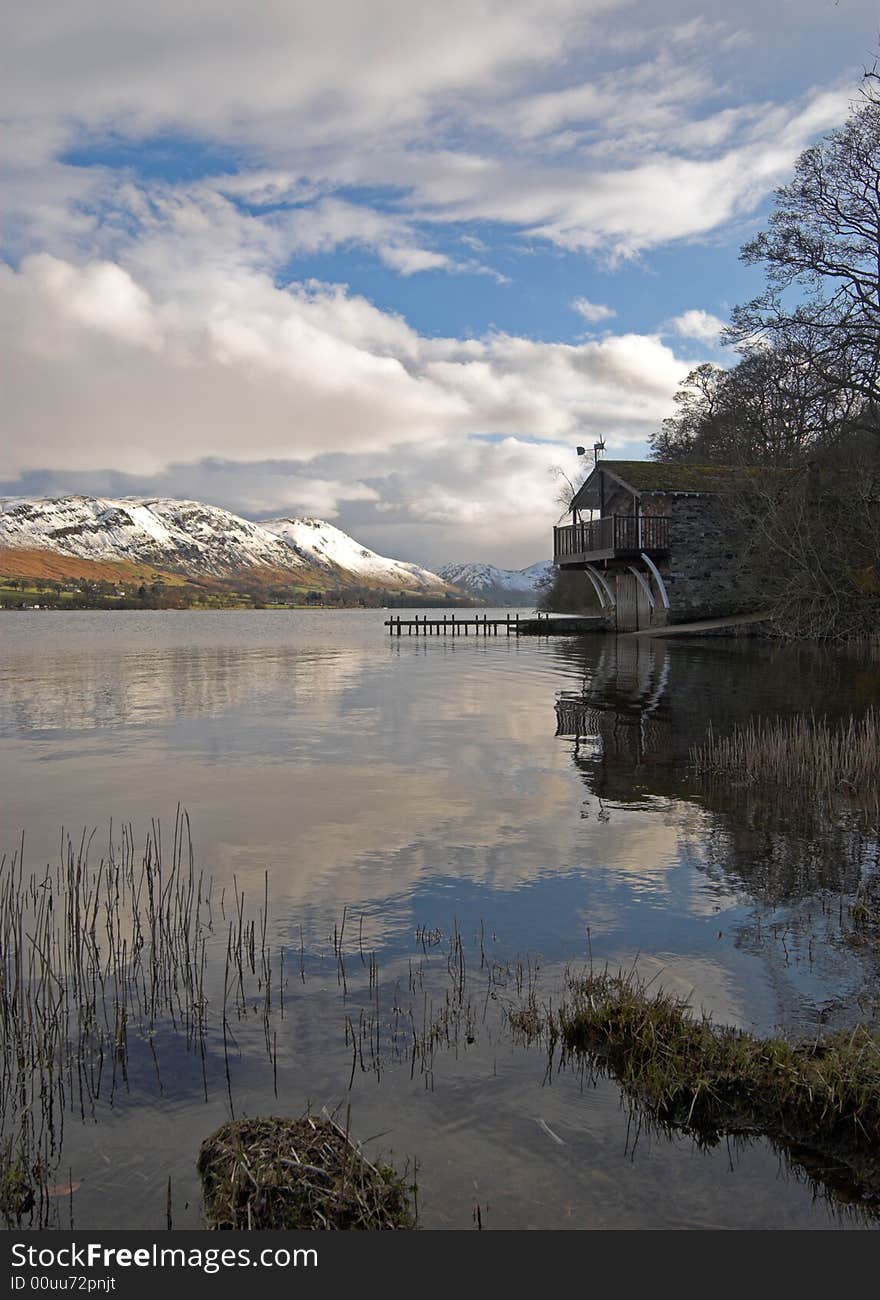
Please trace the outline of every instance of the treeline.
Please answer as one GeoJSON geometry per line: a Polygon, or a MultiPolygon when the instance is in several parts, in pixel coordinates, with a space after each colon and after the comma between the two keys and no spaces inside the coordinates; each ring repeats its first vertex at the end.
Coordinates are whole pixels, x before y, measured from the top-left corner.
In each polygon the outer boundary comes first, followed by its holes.
{"type": "Polygon", "coordinates": [[[585,573],[575,570],[557,569],[551,577],[541,582],[536,589],[535,606],[538,611],[579,615],[601,612],[594,588],[585,573]]]}
{"type": "Polygon", "coordinates": [[[350,585],[304,591],[300,588],[277,586],[268,587],[257,598],[262,605],[284,605],[288,604],[321,607],[331,606],[373,608],[423,608],[471,606],[480,603],[466,596],[452,593],[414,593],[397,590],[371,588],[366,586],[350,585]]]}
{"type": "Polygon", "coordinates": [[[297,586],[249,584],[241,580],[213,580],[210,584],[153,582],[127,583],[82,578],[65,580],[0,577],[0,606],[5,608],[114,609],[265,608],[279,607],[352,608],[450,608],[469,607],[482,603],[463,594],[445,593],[411,593],[358,586],[340,586],[330,589],[306,589],[297,586]]]}
{"type": "Polygon", "coordinates": [[[755,599],[775,611],[778,626],[792,633],[830,639],[863,635],[880,627],[880,221],[880,81],[871,72],[846,123],[799,156],[791,181],[777,191],[767,228],[743,246],[741,259],[765,270],[765,291],[734,310],[724,339],[740,356],[730,369],[706,364],[693,371],[676,397],[677,409],[651,440],[652,454],[658,460],[756,467],[729,503],[732,527],[737,523],[756,586],[755,599]]]}
{"type": "MultiPolygon", "coordinates": [[[[84,578],[66,580],[0,577],[0,600],[5,608],[94,609],[141,609],[186,608],[205,603],[209,598],[204,588],[194,584],[167,584],[163,582],[122,583],[84,578]]],[[[219,603],[227,599],[222,593],[210,598],[219,603]]]]}

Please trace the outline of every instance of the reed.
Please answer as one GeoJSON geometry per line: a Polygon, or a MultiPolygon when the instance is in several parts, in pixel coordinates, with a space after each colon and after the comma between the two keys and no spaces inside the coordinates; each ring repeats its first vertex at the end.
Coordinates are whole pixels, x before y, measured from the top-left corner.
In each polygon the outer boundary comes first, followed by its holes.
{"type": "MultiPolygon", "coordinates": [[[[111,1102],[117,1090],[128,1087],[129,1046],[133,1034],[149,1044],[158,1071],[154,1040],[158,1028],[170,1025],[200,1054],[206,1098],[207,1086],[205,1041],[209,1026],[209,954],[222,943],[222,932],[215,935],[212,881],[196,868],[188,815],[178,807],[170,839],[163,848],[162,825],[154,820],[141,851],[137,850],[131,827],[125,826],[96,863],[92,849],[93,835],[64,841],[58,863],[36,872],[25,871],[23,844],[13,856],[0,858],[0,1187],[0,1213],[7,1222],[48,1222],[47,1180],[60,1155],[66,1115],[93,1119],[99,1099],[111,1102]]],[[[268,1055],[276,1050],[268,1025],[279,980],[273,978],[274,957],[267,944],[267,883],[259,916],[251,917],[236,884],[225,944],[224,1045],[231,1018],[262,1014],[268,1055]]]]}
{"type": "Polygon", "coordinates": [[[859,718],[851,717],[836,723],[803,715],[786,718],[752,718],[744,725],[737,725],[729,736],[719,737],[710,730],[705,741],[690,748],[690,762],[697,774],[709,778],[719,778],[811,793],[845,791],[863,795],[880,793],[880,713],[872,707],[859,718]]]}

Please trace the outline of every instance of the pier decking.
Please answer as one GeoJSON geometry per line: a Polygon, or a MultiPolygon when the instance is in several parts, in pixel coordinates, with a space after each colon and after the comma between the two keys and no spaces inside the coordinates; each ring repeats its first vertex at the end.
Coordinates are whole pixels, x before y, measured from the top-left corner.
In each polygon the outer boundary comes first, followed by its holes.
{"type": "Polygon", "coordinates": [[[392,637],[401,635],[466,637],[470,635],[489,637],[501,634],[508,636],[524,636],[575,635],[603,630],[606,622],[598,617],[559,616],[541,615],[521,619],[519,614],[493,618],[487,615],[468,618],[457,618],[454,614],[432,619],[425,615],[412,618],[392,617],[384,623],[392,637]]]}
{"type": "Polygon", "coordinates": [[[426,636],[437,635],[468,636],[471,629],[476,636],[497,636],[499,627],[508,635],[518,635],[519,619],[518,613],[512,619],[509,614],[503,619],[477,615],[470,619],[457,617],[453,614],[439,618],[430,618],[426,615],[412,618],[393,617],[384,622],[391,636],[401,636],[404,632],[408,635],[426,636]]]}

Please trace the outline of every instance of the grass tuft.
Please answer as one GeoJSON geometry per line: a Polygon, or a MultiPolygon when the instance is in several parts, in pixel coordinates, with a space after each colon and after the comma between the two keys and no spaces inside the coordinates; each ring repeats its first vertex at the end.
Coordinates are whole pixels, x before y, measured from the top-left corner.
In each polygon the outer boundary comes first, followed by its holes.
{"type": "Polygon", "coordinates": [[[415,1224],[405,1180],[387,1165],[372,1165],[341,1127],[330,1118],[307,1115],[298,1120],[272,1117],[226,1123],[202,1144],[198,1162],[203,1188],[208,1226],[213,1229],[388,1230],[413,1229],[415,1224]]]}
{"type": "Polygon", "coordinates": [[[29,1176],[25,1161],[14,1150],[11,1142],[7,1142],[0,1150],[0,1215],[7,1227],[19,1226],[23,1217],[30,1213],[35,1201],[35,1179],[29,1176]]]}

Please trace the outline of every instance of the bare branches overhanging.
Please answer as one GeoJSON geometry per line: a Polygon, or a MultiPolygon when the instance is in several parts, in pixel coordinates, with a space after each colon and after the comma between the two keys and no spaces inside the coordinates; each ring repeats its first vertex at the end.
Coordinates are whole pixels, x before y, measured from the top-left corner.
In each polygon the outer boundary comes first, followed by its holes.
{"type": "Polygon", "coordinates": [[[797,636],[847,637],[875,630],[880,616],[880,301],[880,78],[868,72],[861,97],[845,124],[799,156],[790,182],[778,190],[766,228],[743,246],[742,260],[765,268],[767,286],[761,295],[734,309],[725,338],[741,359],[729,369],[706,362],[691,373],[676,398],[677,411],[650,440],[657,460],[761,466],[792,473],[768,476],[748,497],[730,502],[752,543],[755,576],[763,603],[776,608],[779,624],[797,636]]]}

